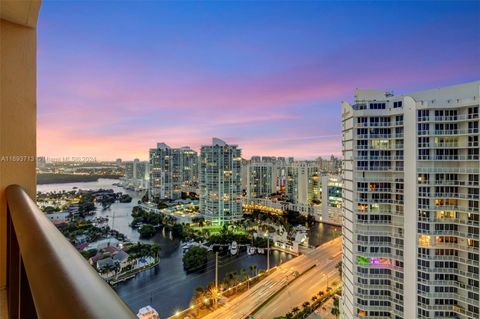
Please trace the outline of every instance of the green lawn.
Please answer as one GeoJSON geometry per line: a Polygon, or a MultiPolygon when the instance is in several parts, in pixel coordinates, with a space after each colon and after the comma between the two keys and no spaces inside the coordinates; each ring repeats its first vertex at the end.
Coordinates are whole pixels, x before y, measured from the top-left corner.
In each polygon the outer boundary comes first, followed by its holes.
{"type": "MultiPolygon", "coordinates": [[[[208,226],[204,226],[202,227],[198,226],[194,226],[191,228],[195,230],[195,231],[199,230],[197,231],[207,230],[209,234],[210,235],[214,235],[220,233],[221,229],[222,231],[222,226],[216,225],[210,225],[208,226]]],[[[235,229],[233,232],[236,234],[247,234],[247,232],[245,230],[241,229],[235,229]]]]}

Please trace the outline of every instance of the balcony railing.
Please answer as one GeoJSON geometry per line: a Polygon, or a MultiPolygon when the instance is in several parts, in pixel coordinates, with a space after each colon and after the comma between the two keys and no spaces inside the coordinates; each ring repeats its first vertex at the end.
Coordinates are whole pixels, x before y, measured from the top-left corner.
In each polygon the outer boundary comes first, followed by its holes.
{"type": "Polygon", "coordinates": [[[11,185],[6,189],[7,207],[7,298],[9,314],[9,318],[76,318],[80,319],[107,318],[137,318],[110,286],[106,283],[38,208],[23,189],[17,185],[11,185]]]}

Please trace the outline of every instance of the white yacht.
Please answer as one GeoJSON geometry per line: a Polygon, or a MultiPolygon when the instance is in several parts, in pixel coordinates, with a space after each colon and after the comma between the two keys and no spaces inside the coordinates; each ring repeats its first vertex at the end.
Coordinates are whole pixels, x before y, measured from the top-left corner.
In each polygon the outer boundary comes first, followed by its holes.
{"type": "Polygon", "coordinates": [[[137,314],[137,317],[141,319],[160,319],[160,317],[158,313],[154,308],[149,305],[140,309],[139,310],[137,314]]]}
{"type": "Polygon", "coordinates": [[[254,255],[256,251],[256,248],[251,246],[248,246],[247,249],[247,254],[250,255],[254,255]]]}

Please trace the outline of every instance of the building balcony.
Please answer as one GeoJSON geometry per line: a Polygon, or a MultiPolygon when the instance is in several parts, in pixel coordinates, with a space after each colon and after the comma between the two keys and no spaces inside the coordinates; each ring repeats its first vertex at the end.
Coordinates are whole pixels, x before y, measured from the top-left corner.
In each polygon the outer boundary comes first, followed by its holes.
{"type": "Polygon", "coordinates": [[[476,168],[474,167],[470,168],[460,167],[419,167],[421,168],[417,168],[417,172],[420,173],[443,173],[472,174],[479,174],[480,170],[480,168],[476,168]]]}
{"type": "Polygon", "coordinates": [[[7,206],[7,279],[6,300],[8,307],[8,318],[137,318],[110,286],[104,281],[84,258],[64,237],[62,233],[56,228],[21,187],[17,185],[13,185],[6,188],[7,206]]]}

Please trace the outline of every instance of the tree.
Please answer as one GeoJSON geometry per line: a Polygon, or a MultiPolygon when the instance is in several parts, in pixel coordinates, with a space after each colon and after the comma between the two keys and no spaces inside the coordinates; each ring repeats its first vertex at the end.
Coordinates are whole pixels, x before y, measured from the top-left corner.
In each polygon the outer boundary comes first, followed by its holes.
{"type": "Polygon", "coordinates": [[[149,224],[144,224],[139,230],[140,237],[145,238],[150,238],[154,236],[156,232],[156,230],[154,226],[149,224]]]}
{"type": "Polygon", "coordinates": [[[203,269],[207,266],[208,258],[208,250],[202,247],[192,247],[184,254],[183,259],[183,264],[184,270],[189,271],[197,271],[203,269]]]}
{"type": "Polygon", "coordinates": [[[242,281],[248,280],[249,277],[247,273],[246,269],[242,268],[240,271],[240,277],[242,281]]]}
{"type": "Polygon", "coordinates": [[[250,264],[249,268],[251,272],[252,276],[256,276],[257,274],[257,265],[255,264],[251,265],[250,264]]]}
{"type": "Polygon", "coordinates": [[[212,300],[213,300],[215,306],[216,305],[217,305],[220,294],[217,287],[215,285],[211,285],[208,290],[209,295],[212,300]]]}
{"type": "Polygon", "coordinates": [[[83,257],[87,259],[87,260],[91,258],[97,254],[97,249],[88,249],[90,250],[85,250],[81,251],[81,253],[83,256],[83,257]]]}
{"type": "Polygon", "coordinates": [[[297,307],[294,307],[291,312],[291,313],[295,315],[295,314],[299,312],[301,310],[297,307]]]}
{"type": "Polygon", "coordinates": [[[162,200],[158,203],[157,208],[159,209],[163,209],[168,208],[168,205],[165,200],[162,200]]]}
{"type": "Polygon", "coordinates": [[[340,314],[339,305],[339,300],[338,298],[334,298],[333,306],[331,310],[331,314],[335,316],[337,318],[338,318],[340,314]]]}
{"type": "Polygon", "coordinates": [[[339,317],[340,313],[340,312],[339,308],[333,307],[331,310],[331,314],[335,316],[337,318],[339,317]]]}
{"type": "Polygon", "coordinates": [[[181,224],[174,224],[172,228],[172,234],[174,237],[181,238],[185,238],[186,232],[184,230],[184,226],[181,224]]]}

